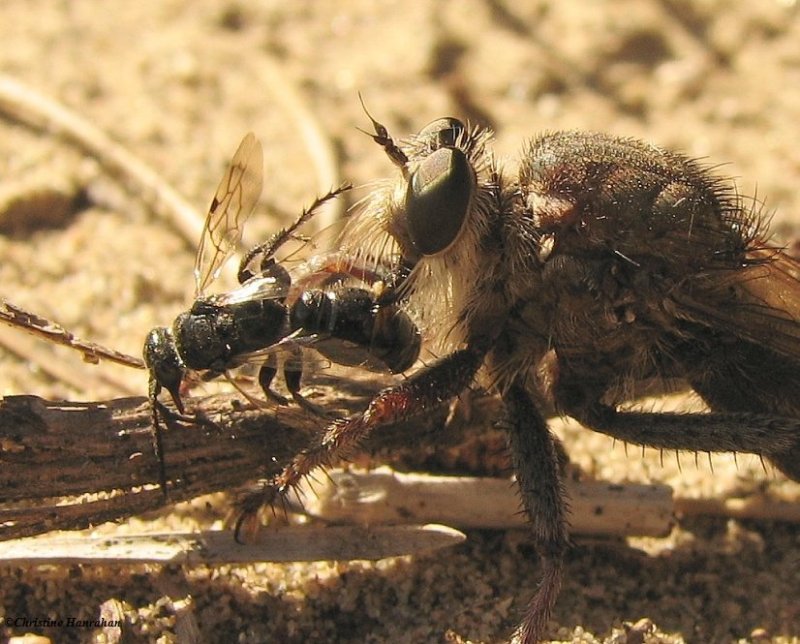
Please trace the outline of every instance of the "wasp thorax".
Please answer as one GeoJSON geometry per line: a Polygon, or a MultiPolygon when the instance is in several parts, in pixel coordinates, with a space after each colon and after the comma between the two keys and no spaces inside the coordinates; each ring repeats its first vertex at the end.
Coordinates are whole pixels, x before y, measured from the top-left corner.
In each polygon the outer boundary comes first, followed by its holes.
{"type": "Polygon", "coordinates": [[[409,237],[415,249],[423,255],[435,255],[444,251],[454,243],[465,225],[475,183],[474,172],[465,153],[458,148],[440,148],[428,156],[411,175],[406,191],[405,212],[409,237]]]}

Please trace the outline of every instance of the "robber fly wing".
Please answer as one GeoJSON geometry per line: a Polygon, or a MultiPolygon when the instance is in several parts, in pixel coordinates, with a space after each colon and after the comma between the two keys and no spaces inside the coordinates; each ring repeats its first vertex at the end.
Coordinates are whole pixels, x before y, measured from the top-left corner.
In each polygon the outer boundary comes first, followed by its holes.
{"type": "Polygon", "coordinates": [[[196,283],[196,296],[201,296],[209,285],[216,279],[223,264],[235,250],[242,237],[244,224],[252,212],[261,194],[263,179],[263,153],[261,144],[252,133],[248,133],[241,142],[219,184],[210,206],[197,252],[194,272],[196,283]]]}
{"type": "Polygon", "coordinates": [[[675,294],[675,301],[678,306],[679,315],[718,329],[724,329],[736,336],[796,361],[800,360],[800,262],[777,249],[761,248],[748,251],[746,266],[728,271],[711,272],[704,280],[699,296],[682,293],[675,294]]]}

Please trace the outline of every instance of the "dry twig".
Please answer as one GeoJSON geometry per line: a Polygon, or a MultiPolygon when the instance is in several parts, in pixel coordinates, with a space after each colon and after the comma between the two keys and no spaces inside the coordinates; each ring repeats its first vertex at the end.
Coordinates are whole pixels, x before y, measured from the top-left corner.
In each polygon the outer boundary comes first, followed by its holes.
{"type": "MultiPolygon", "coordinates": [[[[106,521],[119,520],[166,505],[157,484],[158,464],[152,452],[149,406],[144,398],[128,398],[99,403],[50,402],[31,396],[15,396],[0,401],[0,539],[18,538],[56,529],[80,529],[106,521]]],[[[171,423],[164,436],[170,503],[218,491],[235,490],[261,477],[272,475],[298,452],[318,438],[324,422],[294,407],[253,409],[229,394],[188,401],[190,410],[197,410],[205,420],[199,424],[171,423]]],[[[512,516],[517,502],[510,480],[454,479],[438,481],[384,474],[384,487],[365,494],[344,481],[334,493],[349,503],[349,509],[330,518],[353,521],[377,520],[376,507],[383,520],[396,521],[402,514],[413,523],[448,522],[461,527],[510,527],[497,514],[512,516]],[[425,515],[420,506],[433,503],[444,495],[444,507],[425,515]],[[379,499],[364,517],[363,498],[371,495],[379,499]],[[393,494],[401,507],[388,503],[393,494]]],[[[619,486],[591,484],[572,487],[576,519],[601,520],[595,527],[575,527],[597,533],[660,534],[669,520],[667,491],[663,487],[619,486]]],[[[364,445],[366,450],[397,459],[399,453],[418,453],[460,444],[466,436],[484,435],[497,416],[498,404],[492,397],[475,400],[469,426],[444,428],[447,409],[378,432],[364,445]]],[[[317,376],[316,391],[322,395],[314,401],[345,415],[361,409],[378,385],[337,375],[317,376]]],[[[764,505],[752,504],[762,519],[764,505]]],[[[793,520],[789,515],[777,515],[772,519],[793,520]]],[[[746,508],[738,508],[738,516],[745,516],[746,508]]]]}
{"type": "Polygon", "coordinates": [[[103,359],[137,369],[144,369],[145,364],[142,360],[92,342],[81,339],[54,322],[27,311],[0,298],[0,321],[42,338],[52,343],[67,346],[82,353],[84,361],[94,364],[98,364],[103,359]]]}
{"type": "MultiPolygon", "coordinates": [[[[314,516],[331,521],[342,521],[371,524],[406,523],[426,523],[436,516],[436,521],[461,528],[500,529],[521,528],[527,526],[527,519],[521,512],[513,481],[505,478],[488,478],[397,473],[385,466],[369,472],[333,470],[327,478],[307,487],[314,489],[303,495],[305,510],[314,516]]],[[[570,527],[573,534],[628,536],[663,536],[668,534],[674,522],[671,487],[663,485],[618,485],[600,482],[580,482],[568,481],[567,488],[570,499],[570,527]]]]}
{"type": "Polygon", "coordinates": [[[135,395],[141,391],[141,386],[135,387],[119,377],[109,369],[75,369],[75,361],[57,356],[51,347],[31,336],[21,334],[17,329],[0,327],[0,346],[10,353],[15,355],[27,364],[32,365],[58,382],[64,383],[77,392],[91,391],[101,396],[135,395]]]}
{"type": "Polygon", "coordinates": [[[4,544],[0,561],[5,564],[114,564],[139,564],[143,563],[205,565],[230,563],[320,561],[331,560],[376,560],[394,556],[425,553],[462,542],[466,537],[460,532],[442,525],[407,526],[339,526],[333,527],[289,526],[260,531],[255,543],[237,544],[231,531],[208,531],[186,534],[172,533],[93,537],[56,534],[12,541],[4,544]]]}
{"type": "MultiPolygon", "coordinates": [[[[275,60],[266,57],[261,60],[260,77],[264,79],[266,87],[272,89],[272,96],[283,109],[289,120],[294,121],[317,173],[317,190],[319,194],[324,194],[343,183],[334,146],[306,100],[298,89],[281,70],[281,65],[275,60]]],[[[331,202],[329,207],[318,221],[318,230],[324,230],[342,221],[344,210],[344,202],[338,199],[331,202]]]]}

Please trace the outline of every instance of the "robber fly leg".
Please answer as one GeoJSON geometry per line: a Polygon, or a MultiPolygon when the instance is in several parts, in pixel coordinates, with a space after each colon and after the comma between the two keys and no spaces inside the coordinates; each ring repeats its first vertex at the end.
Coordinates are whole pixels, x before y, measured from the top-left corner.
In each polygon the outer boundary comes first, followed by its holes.
{"type": "Polygon", "coordinates": [[[630,443],[661,449],[709,452],[741,452],[758,454],[767,458],[789,478],[800,482],[800,420],[757,413],[734,412],[684,413],[657,413],[621,412],[612,407],[597,404],[588,411],[568,412],[592,429],[630,443]]]}
{"type": "Polygon", "coordinates": [[[524,618],[513,639],[524,644],[532,644],[540,640],[559,592],[563,571],[563,558],[568,545],[568,528],[566,495],[560,476],[561,469],[559,443],[550,430],[530,395],[519,382],[509,388],[503,397],[507,412],[505,423],[514,469],[526,514],[531,520],[536,549],[542,561],[542,578],[526,610],[524,618]]]}
{"type": "MultiPolygon", "coordinates": [[[[800,483],[800,439],[798,439],[792,449],[776,452],[768,452],[768,459],[782,472],[789,478],[800,483]]],[[[800,436],[800,422],[794,420],[795,426],[795,436],[800,436]]]]}
{"type": "Polygon", "coordinates": [[[319,443],[297,455],[281,473],[259,491],[244,498],[240,504],[241,514],[236,526],[237,540],[240,528],[248,522],[261,506],[272,504],[296,487],[307,476],[319,467],[326,467],[351,454],[356,447],[375,430],[382,426],[397,422],[427,411],[457,395],[470,384],[483,359],[483,352],[472,349],[463,349],[443,358],[429,367],[414,374],[400,385],[383,390],[370,403],[363,413],[334,421],[325,430],[319,443]]]}

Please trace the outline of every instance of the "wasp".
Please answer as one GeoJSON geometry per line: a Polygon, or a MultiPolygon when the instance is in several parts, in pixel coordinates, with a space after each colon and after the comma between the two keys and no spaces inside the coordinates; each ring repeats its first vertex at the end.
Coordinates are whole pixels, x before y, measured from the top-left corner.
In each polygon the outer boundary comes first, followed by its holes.
{"type": "Polygon", "coordinates": [[[317,255],[290,268],[275,260],[275,253],[291,238],[301,239],[297,232],[323,204],[348,188],[339,188],[318,199],[291,224],[243,255],[237,273],[239,286],[227,292],[212,294],[206,292],[241,241],[244,227],[260,196],[262,188],[263,150],[252,132],[244,137],[222,179],[209,208],[195,258],[196,296],[189,310],[179,314],[170,326],[153,328],[146,337],[143,353],[149,375],[149,391],[156,453],[161,464],[161,489],[166,485],[158,414],[169,414],[157,399],[162,389],[167,389],[181,417],[185,413],[180,390],[189,373],[198,373],[203,381],[227,375],[230,370],[247,363],[260,363],[258,382],[267,398],[284,405],[288,401],[271,387],[278,370],[276,357],[282,353],[295,358],[284,361],[283,374],[289,393],[298,404],[315,413],[323,412],[300,395],[303,349],[312,349],[335,363],[394,373],[404,371],[417,360],[421,344],[419,332],[409,316],[393,304],[379,305],[378,298],[383,278],[379,266],[369,272],[336,254],[317,255]]]}
{"type": "MultiPolygon", "coordinates": [[[[633,139],[575,131],[543,133],[524,144],[515,174],[502,170],[490,150],[491,132],[450,117],[436,120],[400,144],[371,116],[375,139],[397,170],[371,193],[345,229],[340,248],[355,261],[385,266],[398,277],[387,296],[409,313],[443,356],[396,386],[380,392],[362,413],[329,424],[319,443],[300,454],[259,492],[263,503],[284,495],[314,468],[329,465],[381,426],[425,412],[453,398],[478,381],[496,391],[505,404],[504,420],[517,483],[541,561],[541,579],[513,639],[528,644],[541,640],[559,591],[569,542],[567,501],[562,481],[562,448],[546,423],[546,410],[551,408],[615,439],[658,449],[755,453],[793,480],[800,481],[800,263],[767,240],[766,219],[760,207],[740,197],[734,185],[694,159],[633,139]],[[630,410],[640,384],[654,381],[687,383],[708,405],[705,413],[655,413],[630,410]]],[[[258,502],[254,497],[242,505],[245,517],[258,502]]]]}

